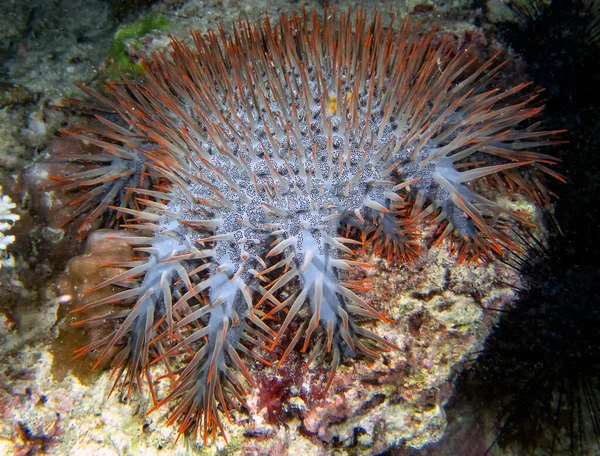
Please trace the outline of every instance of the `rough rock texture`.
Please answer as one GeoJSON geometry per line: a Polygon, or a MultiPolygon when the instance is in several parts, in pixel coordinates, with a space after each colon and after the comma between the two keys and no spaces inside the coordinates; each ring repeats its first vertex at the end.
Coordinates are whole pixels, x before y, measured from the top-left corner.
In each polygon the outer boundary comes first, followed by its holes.
{"type": "MultiPolygon", "coordinates": [[[[319,396],[328,371],[327,365],[317,364],[305,370],[293,353],[276,375],[260,361],[248,362],[259,386],[246,398],[249,411],[233,411],[234,424],[225,423],[230,445],[220,437],[201,453],[256,454],[329,454],[334,448],[341,454],[373,454],[395,445],[418,447],[441,438],[445,427],[443,405],[451,393],[454,375],[480,345],[495,314],[484,309],[504,307],[514,296],[506,284],[516,280],[503,266],[491,265],[481,268],[455,265],[442,246],[422,257],[417,264],[397,266],[369,258],[376,267],[375,285],[371,298],[374,306],[387,313],[392,323],[377,323],[377,332],[401,346],[402,352],[389,352],[370,366],[363,361],[341,366],[326,399],[319,396]]],[[[23,214],[13,251],[18,258],[12,274],[3,276],[0,291],[0,454],[88,454],[99,455],[136,454],[199,454],[198,444],[187,441],[174,444],[176,433],[160,411],[144,416],[150,405],[134,399],[125,404],[116,394],[107,399],[112,384],[107,371],[90,372],[91,360],[70,361],[71,355],[80,342],[64,335],[73,332],[61,295],[73,285],[90,287],[111,271],[90,267],[101,259],[80,257],[79,275],[66,276],[58,296],[54,290],[66,260],[79,254],[82,247],[73,234],[57,228],[57,206],[53,205],[46,173],[40,188],[25,182],[28,196],[20,202],[39,211],[23,214]]],[[[73,41],[24,39],[28,11],[16,8],[10,27],[0,26],[0,53],[11,58],[4,63],[2,78],[22,84],[33,94],[16,105],[0,106],[1,127],[0,164],[3,173],[23,167],[56,129],[63,114],[48,114],[49,100],[57,102],[64,90],[70,95],[72,80],[90,80],[103,61],[112,29],[104,12],[98,17],[87,1],[69,25],[86,24],[90,31],[99,25],[89,17],[100,18],[105,38],[89,37],[73,49],[73,41]]],[[[230,25],[235,18],[260,18],[267,10],[273,16],[282,11],[299,10],[300,6],[282,2],[196,1],[156,3],[153,10],[168,13],[175,24],[170,32],[184,37],[190,30],[214,28],[221,20],[230,25]]],[[[465,11],[465,1],[428,3],[414,2],[397,7],[428,24],[437,23],[456,31],[457,37],[478,44],[486,37],[472,25],[474,13],[465,11]]],[[[167,45],[166,33],[144,40],[145,52],[167,45]]],[[[38,16],[34,25],[50,35],[58,26],[38,16]]],[[[164,396],[169,381],[162,381],[157,393],[164,396]]],[[[273,362],[278,353],[259,353],[273,362]]],[[[306,8],[320,7],[313,1],[306,8]]],[[[338,5],[346,9],[348,1],[338,5]]]]}
{"type": "MultiPolygon", "coordinates": [[[[485,310],[505,307],[515,297],[507,283],[518,283],[514,274],[503,265],[459,266],[444,248],[431,250],[412,265],[394,265],[370,256],[364,258],[376,268],[365,270],[375,285],[369,296],[374,307],[387,313],[390,323],[377,322],[377,332],[403,348],[400,352],[389,351],[376,363],[354,362],[340,366],[328,396],[321,395],[329,367],[318,362],[306,369],[299,353],[292,353],[278,372],[258,361],[248,360],[248,365],[258,384],[246,398],[248,410],[233,411],[233,423],[225,423],[229,445],[219,436],[201,454],[215,454],[222,450],[232,454],[329,454],[334,449],[341,454],[375,454],[397,445],[418,448],[442,437],[446,424],[443,407],[452,391],[452,383],[463,362],[478,349],[489,328],[494,313],[485,310]]],[[[112,385],[108,372],[90,373],[90,359],[70,361],[72,350],[94,334],[68,325],[73,319],[64,304],[65,294],[82,292],[120,270],[100,265],[131,254],[122,241],[109,239],[89,247],[87,253],[71,261],[54,305],[38,323],[37,331],[52,327],[58,328],[59,336],[51,346],[15,347],[9,351],[10,365],[3,365],[2,378],[19,379],[3,383],[0,393],[3,415],[0,434],[8,438],[0,444],[5,452],[43,447],[48,454],[161,454],[165,451],[175,455],[194,454],[202,447],[191,441],[175,443],[176,428],[166,426],[166,415],[160,411],[144,416],[152,404],[135,399],[129,400],[116,394],[106,399],[112,385]]],[[[157,381],[162,373],[159,367],[154,374],[158,396],[164,395],[170,385],[167,380],[157,381]]],[[[16,326],[4,315],[2,329],[3,337],[15,337],[16,326]]],[[[279,354],[262,351],[257,354],[273,362],[279,354]]]]}

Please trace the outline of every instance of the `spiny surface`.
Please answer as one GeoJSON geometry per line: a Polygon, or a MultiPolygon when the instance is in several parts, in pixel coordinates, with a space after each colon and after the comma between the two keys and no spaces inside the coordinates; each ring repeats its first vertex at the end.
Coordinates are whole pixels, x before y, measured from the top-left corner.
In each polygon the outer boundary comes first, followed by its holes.
{"type": "MultiPolygon", "coordinates": [[[[231,36],[224,32],[193,35],[194,49],[175,40],[168,54],[157,53],[144,65],[143,81],[112,81],[107,87],[108,97],[87,90],[108,113],[96,116],[101,126],[66,131],[103,148],[103,155],[88,159],[108,175],[79,185],[95,188],[86,194],[85,203],[99,202],[83,227],[108,206],[132,217],[120,237],[144,256],[118,266],[129,269],[92,290],[116,284],[127,288],[113,296],[84,306],[78,310],[135,299],[133,308],[92,319],[120,321],[113,334],[78,351],[78,355],[101,348],[103,360],[117,344],[125,346],[114,359],[116,381],[130,388],[148,374],[149,357],[163,361],[186,352],[192,355],[186,367],[171,373],[176,385],[154,408],[179,398],[170,422],[179,422],[180,434],[191,427],[207,436],[222,426],[216,399],[227,416],[231,403],[225,390],[243,402],[244,389],[233,370],[253,382],[237,351],[252,354],[247,343],[273,348],[284,334],[291,333],[279,366],[303,338],[302,351],[311,350],[309,361],[331,352],[331,372],[326,390],[341,359],[358,354],[373,358],[383,349],[399,349],[395,345],[360,325],[361,320],[385,318],[358,295],[370,287],[366,281],[349,278],[363,265],[355,258],[356,250],[370,244],[390,260],[410,261],[419,255],[418,226],[431,221],[437,226],[437,243],[450,238],[459,260],[485,261],[516,245],[504,231],[509,222],[528,223],[524,216],[510,211],[478,193],[476,180],[524,192],[545,205],[549,199],[543,176],[561,177],[546,166],[557,160],[536,150],[552,144],[552,132],[539,131],[529,120],[542,111],[525,92],[526,83],[502,92],[491,85],[502,67],[491,60],[479,66],[463,52],[455,53],[448,38],[433,46],[433,32],[423,37],[405,21],[399,31],[384,26],[379,14],[369,23],[361,10],[355,16],[326,11],[324,22],[317,15],[281,17],[278,25],[239,23],[231,36]],[[131,191],[139,195],[135,201],[120,202],[131,191]],[[132,188],[132,176],[147,184],[132,188]],[[269,325],[281,317],[277,332],[269,325]]],[[[68,187],[101,173],[93,171],[74,178],[68,187]]]]}

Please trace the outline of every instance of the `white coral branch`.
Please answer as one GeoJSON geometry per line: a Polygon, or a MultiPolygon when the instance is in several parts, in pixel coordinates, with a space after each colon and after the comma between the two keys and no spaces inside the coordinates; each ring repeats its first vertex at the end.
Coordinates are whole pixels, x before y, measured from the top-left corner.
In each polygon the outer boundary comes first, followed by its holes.
{"type": "Polygon", "coordinates": [[[17,207],[12,201],[10,197],[5,195],[1,195],[2,188],[0,185],[0,263],[0,267],[14,267],[14,258],[7,253],[8,246],[15,241],[15,235],[5,235],[4,232],[9,231],[15,222],[20,219],[20,215],[10,212],[17,207]]]}

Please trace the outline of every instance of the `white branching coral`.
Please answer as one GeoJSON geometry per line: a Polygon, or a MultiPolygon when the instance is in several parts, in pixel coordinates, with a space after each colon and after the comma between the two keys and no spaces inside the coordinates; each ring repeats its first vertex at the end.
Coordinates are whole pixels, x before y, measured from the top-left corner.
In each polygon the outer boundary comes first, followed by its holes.
{"type": "Polygon", "coordinates": [[[11,212],[16,206],[12,201],[10,197],[2,194],[2,188],[0,185],[0,196],[1,194],[0,203],[0,268],[4,266],[10,267],[14,267],[14,258],[9,255],[7,251],[9,245],[15,241],[15,235],[5,235],[4,233],[12,228],[15,221],[19,220],[20,216],[11,212]]]}

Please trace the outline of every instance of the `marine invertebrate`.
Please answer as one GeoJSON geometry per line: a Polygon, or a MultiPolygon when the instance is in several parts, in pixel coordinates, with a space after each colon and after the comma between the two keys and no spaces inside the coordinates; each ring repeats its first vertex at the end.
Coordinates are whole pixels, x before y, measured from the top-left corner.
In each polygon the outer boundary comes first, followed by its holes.
{"type": "MultiPolygon", "coordinates": [[[[149,384],[156,408],[178,398],[169,422],[178,422],[180,435],[190,429],[207,437],[222,428],[220,413],[228,415],[232,396],[242,403],[244,386],[234,372],[253,382],[239,354],[255,355],[247,343],[272,348],[285,338],[288,342],[278,365],[298,346],[311,352],[307,361],[329,356],[331,366],[325,394],[341,359],[356,356],[376,358],[381,350],[400,348],[362,325],[363,319],[387,319],[360,295],[370,286],[359,274],[367,266],[356,254],[367,245],[394,261],[409,261],[420,253],[418,227],[436,226],[435,246],[449,239],[460,261],[483,262],[517,245],[504,230],[509,222],[528,223],[525,217],[494,202],[477,183],[482,180],[546,200],[544,175],[559,176],[547,166],[557,161],[536,149],[553,144],[554,131],[538,131],[536,124],[527,123],[543,109],[533,104],[536,95],[525,96],[526,83],[504,91],[491,87],[502,66],[493,58],[484,63],[454,50],[448,37],[433,45],[434,32],[422,36],[405,21],[397,31],[377,13],[370,23],[361,9],[355,15],[326,11],[325,15],[282,16],[275,28],[267,17],[262,24],[239,23],[231,36],[224,31],[193,34],[194,48],[174,39],[170,52],[142,62],[145,76],[141,81],[117,80],[106,85],[109,96],[95,95],[110,112],[97,116],[102,128],[79,130],[70,133],[98,145],[114,157],[110,164],[112,174],[133,173],[141,158],[160,183],[158,187],[126,187],[137,196],[134,205],[110,207],[131,217],[127,232],[117,234],[141,254],[136,260],[117,265],[129,270],[95,287],[120,286],[125,289],[108,298],[86,304],[80,310],[133,299],[133,307],[86,322],[118,322],[112,334],[80,350],[78,354],[100,349],[102,360],[117,346],[124,346],[114,358],[115,386],[141,390],[151,362],[164,361],[175,383],[167,396],[159,401],[149,384]],[[188,353],[190,362],[180,369],[171,369],[169,359],[188,353]]],[[[70,186],[77,187],[82,176],[73,176],[70,186]]]]}
{"type": "Polygon", "coordinates": [[[573,263],[567,260],[574,253],[567,253],[562,245],[571,245],[570,241],[555,240],[552,249],[547,248],[541,240],[533,239],[527,243],[529,247],[528,254],[515,254],[506,261],[526,279],[519,290],[519,300],[511,311],[502,316],[495,331],[486,342],[485,349],[464,378],[463,388],[477,407],[490,413],[496,424],[496,435],[488,450],[496,445],[522,452],[541,451],[546,454],[583,454],[598,446],[600,406],[596,392],[600,373],[598,358],[599,345],[595,336],[599,315],[596,305],[598,294],[595,284],[598,279],[598,272],[594,265],[573,263]]]}

